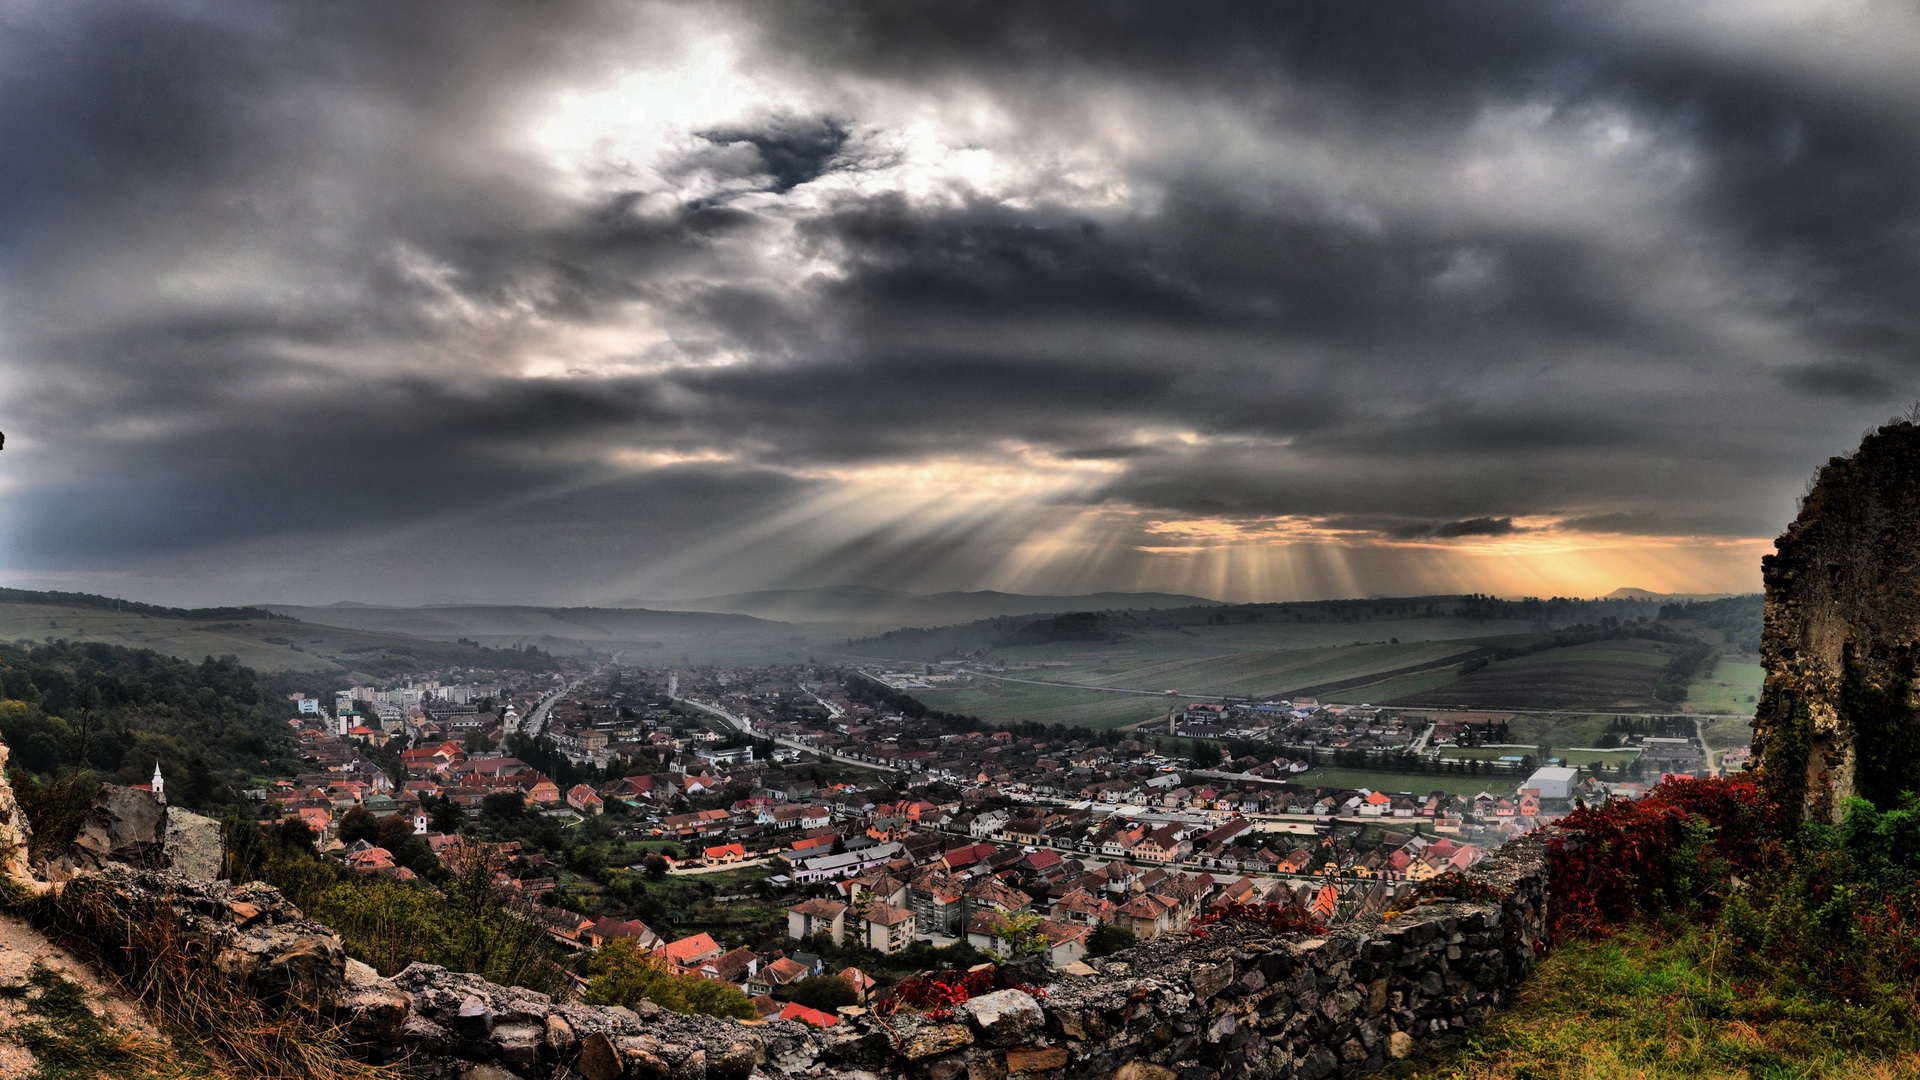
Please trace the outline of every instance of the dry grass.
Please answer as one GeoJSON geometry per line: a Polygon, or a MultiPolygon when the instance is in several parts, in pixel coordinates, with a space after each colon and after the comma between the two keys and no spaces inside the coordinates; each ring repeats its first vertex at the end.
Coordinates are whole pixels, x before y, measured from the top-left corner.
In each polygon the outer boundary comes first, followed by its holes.
{"type": "Polygon", "coordinates": [[[184,1074],[234,1080],[397,1080],[406,1074],[398,1068],[369,1066],[350,1056],[342,1028],[324,1018],[318,1004],[290,995],[268,1001],[210,968],[211,941],[164,903],[147,901],[132,911],[103,890],[76,881],[56,897],[44,898],[31,913],[44,928],[113,981],[124,996],[157,1021],[174,1043],[205,1063],[184,1074]]]}

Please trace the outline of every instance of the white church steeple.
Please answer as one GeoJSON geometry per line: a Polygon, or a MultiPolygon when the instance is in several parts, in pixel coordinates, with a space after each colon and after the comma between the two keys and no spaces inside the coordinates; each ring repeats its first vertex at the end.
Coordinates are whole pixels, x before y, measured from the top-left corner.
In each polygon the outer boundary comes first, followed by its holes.
{"type": "Polygon", "coordinates": [[[160,764],[157,760],[151,783],[151,789],[158,802],[165,803],[164,786],[164,780],[161,770],[160,764]]]}

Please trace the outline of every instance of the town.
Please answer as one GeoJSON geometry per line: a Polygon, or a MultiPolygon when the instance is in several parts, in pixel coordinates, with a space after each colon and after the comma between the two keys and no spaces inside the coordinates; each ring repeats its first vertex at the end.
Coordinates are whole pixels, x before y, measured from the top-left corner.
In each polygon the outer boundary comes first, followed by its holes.
{"type": "Polygon", "coordinates": [[[802,666],[675,670],[612,666],[561,674],[461,673],[290,700],[290,719],[311,772],[248,793],[268,806],[262,825],[297,819],[321,850],[356,872],[412,881],[427,867],[484,858],[497,886],[566,949],[586,953],[618,940],[651,952],[675,972],[728,982],[749,994],[760,1012],[829,1025],[835,1017],[792,998],[801,981],[831,974],[864,997],[890,980],[934,964],[1035,954],[1062,968],[1148,938],[1183,933],[1230,905],[1277,905],[1325,926],[1388,910],[1413,887],[1476,863],[1495,847],[1582,804],[1637,796],[1660,776],[1704,774],[1706,759],[1683,725],[1656,718],[1623,722],[1580,768],[1540,747],[1507,745],[1499,716],[1420,713],[1295,699],[1231,702],[1170,701],[1166,717],[1124,731],[987,725],[934,712],[910,696],[914,674],[802,666]],[[1324,762],[1389,770],[1377,787],[1308,783],[1324,762]]]}

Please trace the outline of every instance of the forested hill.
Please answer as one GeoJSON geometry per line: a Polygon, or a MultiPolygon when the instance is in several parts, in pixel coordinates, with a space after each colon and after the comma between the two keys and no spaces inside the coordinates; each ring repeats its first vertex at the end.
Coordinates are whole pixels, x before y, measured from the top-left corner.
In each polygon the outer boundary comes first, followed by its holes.
{"type": "Polygon", "coordinates": [[[150,651],[97,643],[57,643],[26,646],[0,642],[0,735],[12,751],[9,768],[47,778],[86,772],[120,784],[145,782],[157,761],[169,777],[169,794],[180,804],[198,808],[225,804],[248,778],[290,770],[296,746],[287,725],[286,695],[297,690],[320,696],[337,688],[313,673],[258,673],[229,659],[190,662],[150,651]]]}
{"type": "Polygon", "coordinates": [[[175,619],[211,621],[241,619],[279,619],[294,621],[291,617],[277,614],[264,608],[250,607],[174,608],[94,594],[0,588],[0,603],[34,604],[111,611],[175,619]]]}

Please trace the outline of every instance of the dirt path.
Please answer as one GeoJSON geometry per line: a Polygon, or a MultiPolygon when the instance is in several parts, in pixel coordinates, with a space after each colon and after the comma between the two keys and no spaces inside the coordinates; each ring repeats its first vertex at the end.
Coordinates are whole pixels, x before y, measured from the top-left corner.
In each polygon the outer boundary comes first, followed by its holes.
{"type": "MultiPolygon", "coordinates": [[[[17,916],[0,914],[0,988],[25,987],[38,965],[84,989],[92,1012],[137,1038],[163,1042],[163,1037],[133,1006],[116,995],[112,988],[78,959],[17,916]]],[[[0,997],[0,1080],[13,1080],[32,1074],[37,1064],[33,1056],[8,1035],[25,1016],[25,1002],[15,997],[0,997]]]]}

